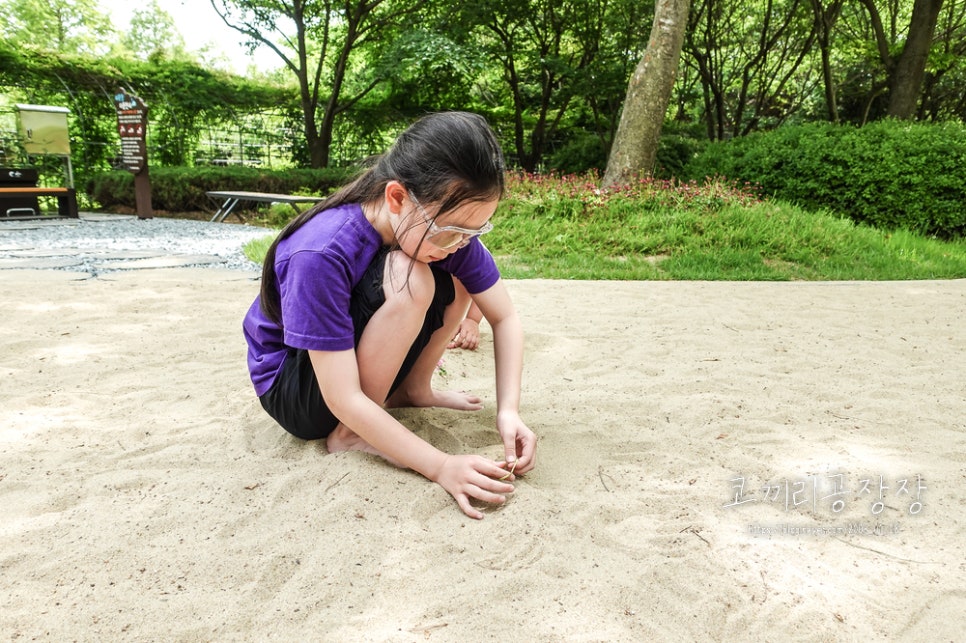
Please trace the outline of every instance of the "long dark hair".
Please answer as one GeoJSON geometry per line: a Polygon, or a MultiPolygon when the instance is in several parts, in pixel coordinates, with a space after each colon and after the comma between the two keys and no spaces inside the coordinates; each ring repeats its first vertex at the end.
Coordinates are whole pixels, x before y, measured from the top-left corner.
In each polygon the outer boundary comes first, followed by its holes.
{"type": "Polygon", "coordinates": [[[438,205],[437,217],[467,202],[484,201],[501,198],[504,192],[505,164],[499,144],[492,130],[481,116],[465,112],[443,112],[424,116],[408,127],[397,139],[390,149],[358,177],[291,221],[280,233],[267,252],[262,269],[261,292],[261,307],[268,318],[278,324],[282,323],[280,297],[276,283],[275,260],[278,244],[319,213],[344,204],[377,202],[383,199],[386,183],[398,180],[424,204],[438,205]]]}

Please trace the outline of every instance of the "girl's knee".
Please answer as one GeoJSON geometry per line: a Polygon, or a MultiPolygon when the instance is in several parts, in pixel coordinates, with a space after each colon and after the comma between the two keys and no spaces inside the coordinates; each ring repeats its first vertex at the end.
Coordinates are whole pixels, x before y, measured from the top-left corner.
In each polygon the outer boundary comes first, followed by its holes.
{"type": "Polygon", "coordinates": [[[427,309],[433,300],[435,293],[435,280],[431,269],[427,264],[413,260],[401,252],[393,251],[387,261],[384,289],[387,301],[397,301],[410,303],[423,310],[427,309]]]}

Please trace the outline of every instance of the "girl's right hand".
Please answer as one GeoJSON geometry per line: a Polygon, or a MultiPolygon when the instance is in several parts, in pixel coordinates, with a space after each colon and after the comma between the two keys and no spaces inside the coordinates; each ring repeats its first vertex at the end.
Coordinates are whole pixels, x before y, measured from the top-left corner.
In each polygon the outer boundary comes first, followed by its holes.
{"type": "Polygon", "coordinates": [[[506,495],[514,490],[513,485],[498,479],[507,475],[507,471],[495,462],[481,456],[469,455],[449,455],[444,461],[436,480],[445,490],[453,496],[462,511],[468,516],[475,519],[482,519],[484,514],[470,504],[470,498],[493,504],[503,504],[506,499],[506,495]]]}

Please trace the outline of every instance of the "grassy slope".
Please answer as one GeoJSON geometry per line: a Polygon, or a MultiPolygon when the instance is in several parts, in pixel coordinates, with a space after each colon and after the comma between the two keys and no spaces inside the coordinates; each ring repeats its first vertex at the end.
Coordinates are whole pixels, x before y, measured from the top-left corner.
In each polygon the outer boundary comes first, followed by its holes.
{"type": "MultiPolygon", "coordinates": [[[[646,181],[615,193],[601,194],[591,179],[576,177],[513,177],[507,196],[494,217],[495,230],[484,238],[506,278],[653,280],[900,280],[966,277],[966,240],[942,241],[903,231],[888,232],[857,225],[827,213],[812,213],[781,202],[761,202],[746,190],[715,183],[698,186],[646,181]]],[[[249,256],[260,263],[271,237],[248,246],[249,256]]]]}

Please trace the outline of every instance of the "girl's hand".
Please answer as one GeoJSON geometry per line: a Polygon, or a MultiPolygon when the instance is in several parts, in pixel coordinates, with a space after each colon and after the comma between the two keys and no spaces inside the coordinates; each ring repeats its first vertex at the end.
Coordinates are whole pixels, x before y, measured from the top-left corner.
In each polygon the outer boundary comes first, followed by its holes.
{"type": "Polygon", "coordinates": [[[523,474],[533,469],[535,465],[535,452],[537,439],[535,435],[515,412],[500,412],[497,416],[497,427],[504,445],[507,471],[516,462],[512,470],[513,474],[523,474]]]}
{"type": "Polygon", "coordinates": [[[478,322],[469,318],[464,318],[452,340],[450,342],[447,347],[449,349],[459,348],[469,350],[477,350],[479,343],[480,331],[478,322]]]}
{"type": "Polygon", "coordinates": [[[435,481],[453,496],[462,511],[471,518],[480,519],[484,517],[483,513],[470,504],[470,498],[493,504],[502,504],[507,499],[505,495],[514,491],[514,485],[498,480],[507,472],[496,463],[481,456],[465,455],[447,456],[435,481]]]}

